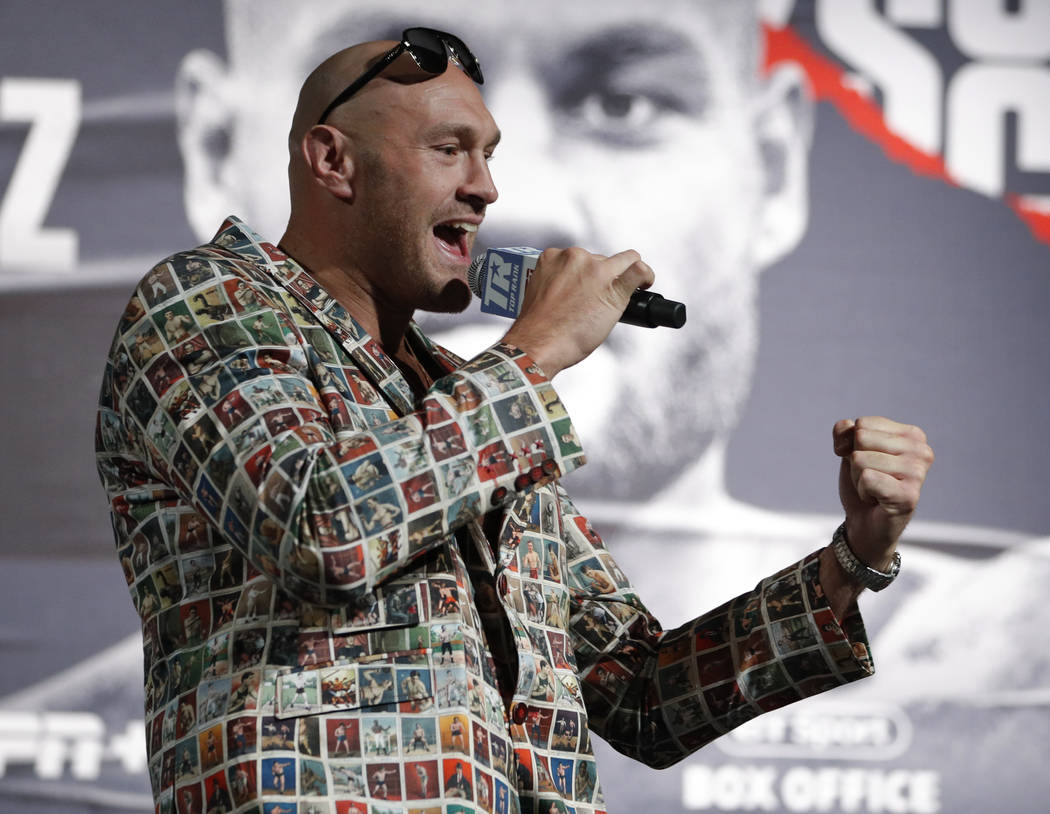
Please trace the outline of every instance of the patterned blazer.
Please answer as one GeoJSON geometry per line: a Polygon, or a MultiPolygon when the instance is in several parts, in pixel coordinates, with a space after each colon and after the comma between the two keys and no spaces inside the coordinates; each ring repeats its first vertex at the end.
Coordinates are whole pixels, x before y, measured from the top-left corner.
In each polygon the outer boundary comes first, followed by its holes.
{"type": "Polygon", "coordinates": [[[409,341],[437,380],[417,404],[403,376],[377,343],[299,265],[231,217],[209,244],[163,260],[142,280],[121,318],[106,366],[97,425],[98,468],[110,501],[117,550],[143,630],[149,768],[158,811],[365,812],[592,812],[605,810],[589,739],[595,731],[618,749],[654,766],[666,766],[759,713],[871,673],[872,666],[859,614],[837,621],[821,595],[815,554],[762,581],[755,589],[673,631],[663,631],[556,479],[585,462],[571,422],[549,381],[521,350],[499,344],[465,363],[432,344],[413,324],[409,341]]]}

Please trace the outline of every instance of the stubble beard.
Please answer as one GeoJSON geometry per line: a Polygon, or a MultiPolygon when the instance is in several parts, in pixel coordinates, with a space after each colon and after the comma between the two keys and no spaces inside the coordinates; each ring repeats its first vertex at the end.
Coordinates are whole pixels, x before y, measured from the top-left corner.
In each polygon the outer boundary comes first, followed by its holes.
{"type": "MultiPolygon", "coordinates": [[[[397,194],[403,190],[394,180],[389,180],[385,169],[378,160],[372,160],[369,167],[377,182],[372,198],[378,205],[372,207],[367,219],[371,250],[369,261],[377,280],[384,280],[387,288],[399,301],[402,306],[421,311],[440,313],[460,313],[470,305],[471,293],[465,279],[461,279],[451,267],[444,264],[435,245],[432,224],[420,218],[406,218],[402,213],[415,211],[411,197],[404,199],[397,194]]],[[[441,218],[434,218],[434,222],[440,222],[441,218]]]]}
{"type": "Polygon", "coordinates": [[[723,301],[703,315],[691,316],[691,335],[679,337],[689,347],[678,350],[652,371],[625,370],[616,382],[604,383],[618,388],[615,404],[600,426],[577,427],[589,463],[571,475],[567,484],[574,494],[605,500],[641,501],[656,496],[680,477],[708,451],[715,440],[727,438],[736,425],[750,390],[757,352],[758,328],[752,286],[742,286],[732,296],[732,302],[723,301]]]}
{"type": "Polygon", "coordinates": [[[348,252],[359,259],[354,262],[367,270],[377,297],[384,299],[389,307],[399,310],[459,313],[470,304],[471,294],[465,281],[453,278],[451,270],[443,266],[429,242],[431,235],[420,225],[412,223],[404,218],[376,212],[368,218],[368,252],[362,254],[360,246],[348,246],[348,252]]]}

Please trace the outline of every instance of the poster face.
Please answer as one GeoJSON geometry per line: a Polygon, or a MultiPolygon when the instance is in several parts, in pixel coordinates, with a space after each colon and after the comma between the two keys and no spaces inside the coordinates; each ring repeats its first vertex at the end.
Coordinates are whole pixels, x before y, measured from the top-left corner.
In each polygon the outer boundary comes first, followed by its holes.
{"type": "MultiPolygon", "coordinates": [[[[500,193],[482,227],[478,246],[580,246],[604,254],[635,247],[657,272],[657,291],[688,306],[689,322],[680,332],[619,326],[602,349],[554,382],[579,432],[590,463],[564,483],[668,630],[824,544],[841,518],[829,429],[837,418],[879,413],[924,426],[939,457],[902,549],[903,575],[893,589],[861,599],[878,673],[863,683],[752,721],[660,774],[597,745],[599,774],[610,810],[985,812],[1038,810],[1050,789],[1042,759],[1049,733],[1050,668],[1044,643],[1050,503],[1045,499],[1050,288],[1050,3],[939,2],[629,2],[302,2],[152,3],[149,10],[112,0],[82,8],[51,1],[5,7],[0,67],[0,334],[5,352],[0,582],[7,634],[0,648],[0,797],[26,811],[151,810],[142,727],[141,644],[92,459],[97,384],[116,321],[133,286],[159,258],[209,239],[227,214],[237,214],[274,242],[287,221],[286,134],[299,83],[315,63],[346,44],[428,24],[456,31],[475,50],[485,71],[484,97],[504,135],[490,168],[500,193]]],[[[479,314],[475,306],[464,315],[419,317],[429,333],[467,357],[497,339],[509,324],[479,314]]]]}

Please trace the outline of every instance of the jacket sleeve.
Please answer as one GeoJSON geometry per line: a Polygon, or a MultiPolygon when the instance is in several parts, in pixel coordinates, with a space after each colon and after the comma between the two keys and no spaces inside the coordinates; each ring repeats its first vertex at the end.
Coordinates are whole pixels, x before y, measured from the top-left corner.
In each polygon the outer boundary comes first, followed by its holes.
{"type": "Polygon", "coordinates": [[[569,627],[591,727],[619,751],[656,768],[668,767],[722,734],[760,714],[873,673],[866,633],[856,605],[842,622],[831,613],[819,584],[819,551],[761,581],[751,590],[675,629],[666,632],[644,606],[598,536],[560,489],[571,584],[569,627]]]}
{"type": "MultiPolygon", "coordinates": [[[[511,496],[580,466],[584,457],[577,447],[560,447],[544,406],[553,391],[549,382],[522,351],[497,344],[434,383],[413,412],[400,417],[385,403],[360,398],[362,381],[332,374],[324,356],[341,351],[331,340],[321,355],[276,289],[257,284],[227,267],[190,254],[166,260],[168,275],[182,280],[187,263],[206,263],[211,274],[197,287],[150,306],[144,281],[122,321],[107,364],[99,419],[98,462],[115,517],[131,518],[163,502],[187,503],[255,566],[300,600],[331,606],[350,604],[441,544],[457,528],[511,496]],[[337,432],[331,415],[340,412],[337,432]]],[[[353,367],[346,356],[338,364],[353,367]]]]}

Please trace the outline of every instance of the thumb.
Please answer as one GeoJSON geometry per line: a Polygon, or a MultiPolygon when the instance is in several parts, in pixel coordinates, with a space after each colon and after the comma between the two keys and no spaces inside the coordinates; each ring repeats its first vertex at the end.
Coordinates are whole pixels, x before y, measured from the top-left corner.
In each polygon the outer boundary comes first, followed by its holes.
{"type": "Polygon", "coordinates": [[[619,292],[626,299],[638,289],[649,289],[655,281],[655,274],[650,266],[638,256],[636,252],[623,252],[610,258],[632,260],[614,280],[614,284],[619,292]]]}

